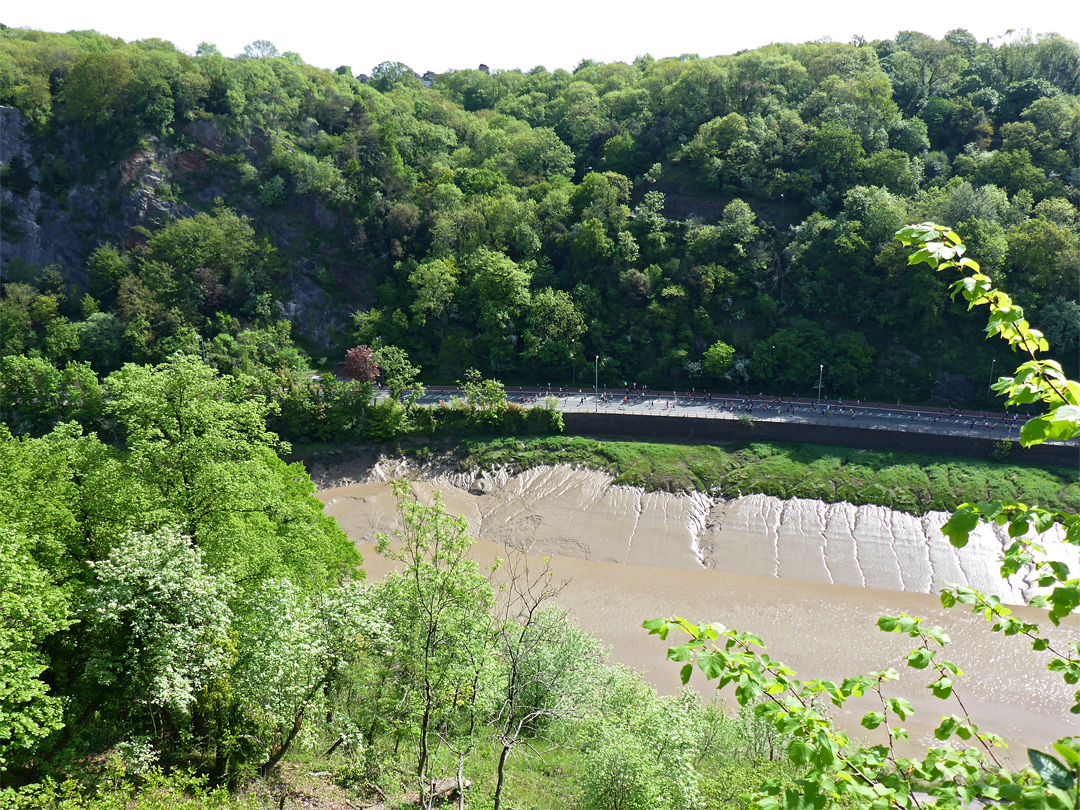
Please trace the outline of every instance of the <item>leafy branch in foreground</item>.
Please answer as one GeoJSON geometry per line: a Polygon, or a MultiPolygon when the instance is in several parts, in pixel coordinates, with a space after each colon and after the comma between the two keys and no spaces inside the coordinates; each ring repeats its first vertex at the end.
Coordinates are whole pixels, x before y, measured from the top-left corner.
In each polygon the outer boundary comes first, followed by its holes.
{"type": "MultiPolygon", "coordinates": [[[[790,740],[786,755],[801,773],[790,788],[770,781],[748,797],[759,808],[824,808],[850,805],[872,808],[966,807],[977,801],[1029,808],[1080,808],[1080,738],[1066,737],[1051,744],[1058,757],[1029,749],[1031,767],[1015,772],[1003,767],[995,752],[1005,742],[975,726],[955,686],[962,673],[954,663],[939,656],[950,640],[940,627],[927,627],[920,618],[903,614],[879,618],[879,630],[905,634],[917,642],[906,658],[907,667],[932,673],[927,688],[935,698],[955,701],[959,713],[942,715],[933,736],[944,745],[929,748],[923,758],[898,757],[894,741],[908,738],[900,725],[914,713],[909,701],[885,694],[884,685],[899,677],[894,669],[833,681],[796,679],[795,672],[769,657],[760,638],[713,623],[697,625],[680,618],[648,620],[643,627],[664,639],[673,631],[688,634],[689,642],[669,648],[668,658],[683,663],[682,680],[687,683],[695,665],[720,688],[733,684],[739,705],[757,704],[755,711],[790,740]],[[847,735],[832,726],[822,700],[841,708],[850,698],[876,695],[880,710],[865,712],[860,723],[869,730],[884,728],[888,741],[865,747],[852,746],[847,735]]],[[[930,222],[900,230],[896,236],[905,246],[917,246],[908,263],[960,271],[961,278],[951,286],[953,295],[963,294],[970,308],[986,304],[990,310],[986,333],[1001,337],[1026,358],[1012,377],[1001,377],[994,387],[1011,405],[1044,403],[1048,412],[1029,421],[1020,434],[1023,446],[1080,437],[1080,384],[1066,378],[1059,363],[1040,356],[1050,348],[1041,332],[1032,328],[1020,308],[982,272],[954,231],[930,222]]],[[[1080,516],[1009,501],[961,504],[941,530],[953,546],[963,547],[981,522],[1006,526],[1011,542],[1002,559],[1002,578],[1022,574],[1041,589],[1027,604],[1045,610],[1055,626],[1080,608],[1080,578],[1073,577],[1067,565],[1047,554],[1042,535],[1080,546],[1080,516]]],[[[1049,667],[1071,685],[1080,682],[1080,644],[1052,642],[1035,623],[1017,617],[997,598],[966,587],[949,586],[940,594],[943,607],[966,604],[986,618],[994,631],[1031,640],[1033,650],[1050,654],[1049,667]]],[[[1080,690],[1071,712],[1080,713],[1080,690]]]]}
{"type": "Polygon", "coordinates": [[[951,285],[952,296],[963,295],[970,308],[986,305],[991,309],[986,332],[988,336],[998,336],[1007,341],[1013,350],[1030,358],[1019,366],[1013,376],[1000,377],[993,389],[1007,396],[1007,405],[1042,403],[1049,407],[1047,413],[1029,420],[1021,431],[1021,444],[1026,447],[1046,441],[1063,441],[1080,436],[1080,383],[1066,378],[1059,362],[1048,359],[1040,359],[1039,355],[1050,348],[1042,332],[1033,328],[1025,318],[1023,308],[1016,304],[1009,295],[993,286],[992,279],[981,272],[978,262],[964,255],[967,251],[958,234],[947,228],[931,222],[904,228],[897,232],[897,239],[905,246],[918,246],[907,261],[912,265],[924,263],[936,270],[956,269],[962,277],[951,285]]]}

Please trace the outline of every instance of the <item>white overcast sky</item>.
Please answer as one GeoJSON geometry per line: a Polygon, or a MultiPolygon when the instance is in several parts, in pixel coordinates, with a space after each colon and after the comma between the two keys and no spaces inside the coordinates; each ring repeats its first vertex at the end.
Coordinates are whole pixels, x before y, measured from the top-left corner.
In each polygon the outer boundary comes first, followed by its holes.
{"type": "Polygon", "coordinates": [[[630,61],[645,52],[657,57],[694,53],[703,56],[727,54],[776,42],[802,42],[824,38],[845,42],[859,34],[867,39],[892,38],[899,30],[916,30],[937,37],[954,28],[966,28],[981,41],[1004,35],[1009,29],[1059,33],[1075,41],[1080,39],[1080,16],[1071,0],[1034,0],[1004,3],[969,0],[907,4],[868,0],[776,0],[758,3],[751,0],[671,0],[667,2],[564,0],[501,2],[497,0],[400,0],[307,3],[292,0],[240,3],[230,0],[184,0],[162,4],[130,0],[53,0],[7,4],[0,21],[10,26],[59,31],[91,29],[130,41],[154,37],[168,40],[191,54],[201,41],[214,43],[227,57],[240,53],[246,43],[260,39],[272,41],[281,52],[297,51],[307,63],[332,69],[344,64],[363,74],[384,60],[402,61],[418,72],[473,68],[482,63],[498,69],[572,68],[583,58],[604,61],[630,61]]]}

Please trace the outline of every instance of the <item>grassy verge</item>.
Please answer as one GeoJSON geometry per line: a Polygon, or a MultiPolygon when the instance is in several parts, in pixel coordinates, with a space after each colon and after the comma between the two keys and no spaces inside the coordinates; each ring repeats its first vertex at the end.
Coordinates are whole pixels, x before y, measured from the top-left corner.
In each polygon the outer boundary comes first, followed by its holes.
{"type": "Polygon", "coordinates": [[[459,463],[465,467],[491,468],[503,465],[519,470],[545,464],[567,463],[605,470],[619,483],[666,491],[708,491],[727,497],[759,493],[785,498],[799,497],[858,504],[875,504],[918,515],[933,510],[949,511],[965,501],[1012,500],[1073,512],[1080,508],[1080,474],[1077,470],[885,451],[874,451],[804,444],[753,443],[742,445],[673,444],[644,442],[600,441],[578,437],[549,437],[528,439],[504,438],[465,441],[459,463]]]}

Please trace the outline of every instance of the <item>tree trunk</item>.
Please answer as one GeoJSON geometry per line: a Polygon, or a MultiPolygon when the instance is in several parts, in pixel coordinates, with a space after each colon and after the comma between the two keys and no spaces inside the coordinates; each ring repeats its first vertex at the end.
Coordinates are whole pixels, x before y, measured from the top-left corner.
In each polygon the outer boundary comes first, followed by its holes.
{"type": "Polygon", "coordinates": [[[499,758],[497,770],[497,783],[494,794],[494,810],[501,810],[501,791],[504,785],[505,771],[505,764],[511,749],[511,746],[504,743],[499,758]]]}
{"type": "Polygon", "coordinates": [[[291,744],[295,737],[302,728],[304,716],[304,711],[301,709],[288,735],[279,748],[261,768],[263,775],[268,774],[273,768],[280,761],[290,748],[291,744]]]}
{"type": "Polygon", "coordinates": [[[464,782],[463,771],[464,753],[460,753],[458,757],[457,779],[458,801],[458,810],[465,810],[465,796],[464,792],[465,788],[464,782]]]}

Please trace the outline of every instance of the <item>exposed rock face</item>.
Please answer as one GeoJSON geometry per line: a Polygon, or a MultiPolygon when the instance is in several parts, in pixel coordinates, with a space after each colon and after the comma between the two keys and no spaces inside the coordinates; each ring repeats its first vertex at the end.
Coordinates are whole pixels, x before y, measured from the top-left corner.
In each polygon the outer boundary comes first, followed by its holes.
{"type": "Polygon", "coordinates": [[[220,124],[211,119],[200,119],[189,123],[187,130],[188,134],[203,147],[219,154],[223,151],[225,142],[224,132],[220,124]]]}
{"type": "MultiPolygon", "coordinates": [[[[25,120],[18,109],[10,107],[0,106],[0,165],[8,166],[17,154],[29,165],[32,163],[32,157],[24,131],[25,120]]],[[[33,180],[37,180],[37,172],[35,168],[33,180]]]]}
{"type": "Polygon", "coordinates": [[[976,393],[976,385],[969,377],[959,374],[954,374],[943,371],[938,371],[932,398],[933,401],[949,404],[959,404],[970,401],[976,393]]]}
{"type": "MultiPolygon", "coordinates": [[[[214,158],[220,155],[238,155],[256,164],[268,156],[270,145],[254,134],[249,140],[228,139],[222,124],[209,117],[186,123],[184,133],[196,146],[180,151],[155,138],[125,155],[118,163],[87,180],[82,149],[90,135],[74,127],[66,131],[49,156],[36,155],[32,135],[20,110],[0,106],[0,166],[17,168],[19,183],[5,183],[0,192],[0,263],[7,268],[20,261],[37,268],[56,265],[68,283],[85,287],[87,258],[105,241],[130,250],[171,220],[196,215],[196,209],[176,199],[169,187],[198,172],[198,180],[185,191],[194,204],[206,210],[219,199],[236,199],[236,177],[230,168],[219,168],[214,158]],[[40,160],[62,160],[81,181],[52,197],[42,186],[40,160]]],[[[306,254],[294,260],[284,281],[290,294],[277,304],[280,313],[292,321],[295,332],[318,344],[329,345],[348,326],[346,314],[366,298],[362,272],[347,264],[348,256],[329,251],[324,254],[306,254]],[[327,294],[323,274],[333,277],[335,295],[327,294]]],[[[335,237],[325,241],[331,246],[351,243],[350,222],[312,195],[294,195],[290,208],[272,212],[255,208],[256,227],[280,250],[286,250],[298,240],[311,239],[304,229],[312,226],[335,237]]]]}
{"type": "Polygon", "coordinates": [[[314,263],[309,261],[294,267],[286,283],[292,293],[291,299],[286,302],[278,302],[278,309],[281,315],[292,323],[294,329],[308,339],[322,345],[330,345],[334,331],[343,329],[345,325],[340,312],[324,291],[311,279],[311,274],[315,272],[314,263]]]}
{"type": "MultiPolygon", "coordinates": [[[[194,215],[195,211],[188,205],[163,199],[156,192],[166,177],[165,166],[174,159],[175,152],[154,139],[147,150],[135,150],[117,165],[118,176],[110,177],[110,172],[101,172],[92,182],[71,187],[63,199],[56,199],[44,193],[39,184],[39,172],[21,112],[14,108],[0,106],[0,164],[7,167],[19,159],[30,168],[31,187],[23,193],[5,186],[0,194],[4,209],[0,259],[7,267],[15,259],[40,267],[57,264],[67,281],[79,285],[85,284],[85,261],[96,247],[106,241],[131,248],[139,235],[133,229],[139,226],[154,229],[174,218],[194,215]]],[[[62,143],[61,154],[69,166],[76,167],[83,162],[73,135],[62,143]]]]}
{"type": "Polygon", "coordinates": [[[7,167],[20,164],[28,168],[31,185],[28,189],[16,189],[6,182],[0,190],[0,203],[3,207],[0,223],[0,264],[9,269],[14,261],[22,261],[39,266],[57,264],[64,268],[80,265],[83,252],[82,241],[74,235],[70,214],[41,193],[38,183],[39,173],[25,128],[25,120],[20,111],[10,107],[0,107],[0,165],[7,167]]]}

